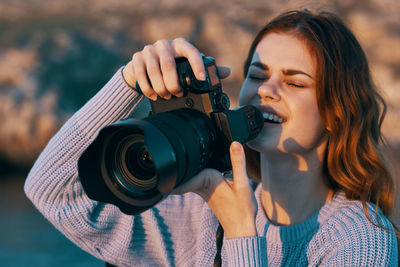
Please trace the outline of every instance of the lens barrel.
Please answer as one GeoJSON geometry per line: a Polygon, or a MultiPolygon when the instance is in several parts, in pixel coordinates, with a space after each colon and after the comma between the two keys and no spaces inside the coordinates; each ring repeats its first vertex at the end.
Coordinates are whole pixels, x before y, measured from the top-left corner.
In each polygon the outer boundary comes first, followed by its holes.
{"type": "Polygon", "coordinates": [[[100,169],[99,174],[103,179],[105,187],[96,186],[104,191],[110,191],[112,194],[104,194],[108,200],[98,199],[101,194],[92,192],[96,200],[115,204],[120,207],[123,212],[129,214],[137,214],[153,206],[169,194],[172,190],[192,177],[207,166],[216,154],[212,152],[218,146],[216,130],[209,117],[199,111],[190,109],[182,109],[152,115],[142,120],[134,119],[122,121],[104,128],[96,139],[84,153],[78,163],[84,189],[90,186],[88,196],[93,189],[93,183],[88,176],[90,166],[100,169]]]}

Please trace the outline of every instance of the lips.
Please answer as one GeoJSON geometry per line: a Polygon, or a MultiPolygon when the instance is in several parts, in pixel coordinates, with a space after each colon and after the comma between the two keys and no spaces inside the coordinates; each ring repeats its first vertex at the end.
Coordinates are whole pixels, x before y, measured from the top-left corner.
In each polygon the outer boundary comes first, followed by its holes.
{"type": "Polygon", "coordinates": [[[279,113],[274,109],[272,107],[266,106],[257,106],[257,108],[261,111],[265,122],[280,124],[286,122],[286,116],[283,115],[279,113]]]}

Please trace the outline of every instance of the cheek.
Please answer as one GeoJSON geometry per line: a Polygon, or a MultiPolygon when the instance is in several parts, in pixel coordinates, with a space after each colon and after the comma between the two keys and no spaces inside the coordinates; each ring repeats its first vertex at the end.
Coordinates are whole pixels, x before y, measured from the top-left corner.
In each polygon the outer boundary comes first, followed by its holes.
{"type": "Polygon", "coordinates": [[[291,110],[291,116],[294,118],[292,126],[290,130],[294,130],[297,134],[297,139],[301,140],[306,143],[314,143],[318,139],[319,139],[323,131],[324,127],[322,123],[317,104],[315,97],[309,97],[305,98],[296,98],[296,104],[293,103],[293,108],[295,105],[295,108],[291,110]]]}
{"type": "Polygon", "coordinates": [[[295,107],[292,111],[297,113],[296,115],[302,114],[303,117],[308,120],[315,121],[315,122],[320,121],[320,116],[318,108],[317,101],[314,90],[308,90],[306,91],[305,91],[300,94],[295,95],[291,97],[291,101],[294,108],[295,107]]]}
{"type": "Polygon", "coordinates": [[[250,92],[253,91],[249,88],[248,84],[249,83],[245,80],[241,88],[239,95],[239,104],[240,106],[249,104],[253,94],[250,92]]]}
{"type": "Polygon", "coordinates": [[[244,88],[244,86],[242,86],[242,87],[239,94],[239,104],[240,106],[245,105],[246,101],[246,92],[244,88]]]}

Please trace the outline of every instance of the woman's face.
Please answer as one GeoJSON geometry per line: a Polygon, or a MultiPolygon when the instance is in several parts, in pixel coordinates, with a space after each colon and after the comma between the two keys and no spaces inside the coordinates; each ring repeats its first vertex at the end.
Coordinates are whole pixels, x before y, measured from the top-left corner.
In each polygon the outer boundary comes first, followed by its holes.
{"type": "Polygon", "coordinates": [[[251,148],[262,153],[281,152],[295,154],[303,154],[312,151],[322,143],[323,126],[320,117],[317,105],[316,92],[316,63],[312,55],[304,42],[292,35],[283,33],[269,33],[258,44],[240,93],[239,100],[240,106],[249,104],[257,106],[264,114],[264,128],[257,138],[247,143],[251,148]]]}

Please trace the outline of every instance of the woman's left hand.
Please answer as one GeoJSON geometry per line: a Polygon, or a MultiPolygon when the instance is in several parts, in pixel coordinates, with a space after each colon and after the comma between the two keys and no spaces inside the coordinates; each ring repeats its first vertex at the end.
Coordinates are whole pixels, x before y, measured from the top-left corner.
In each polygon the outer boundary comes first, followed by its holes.
{"type": "Polygon", "coordinates": [[[211,169],[207,169],[203,170],[189,181],[175,189],[172,194],[182,194],[188,192],[194,192],[201,196],[208,204],[220,222],[224,230],[226,238],[232,238],[256,236],[255,219],[257,208],[257,203],[247,175],[245,155],[242,145],[237,142],[233,142],[230,147],[230,156],[232,165],[233,177],[233,181],[227,180],[217,170],[211,169]]]}

